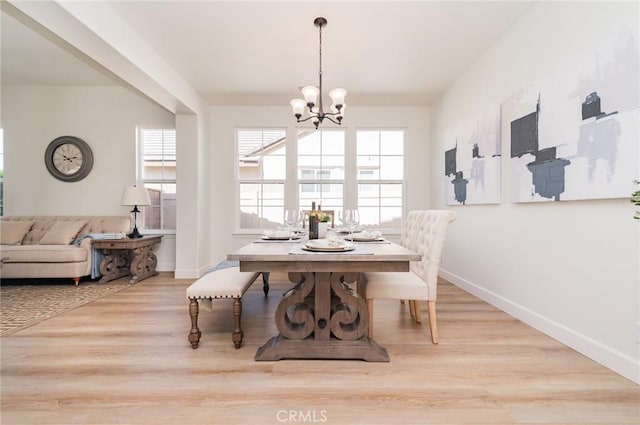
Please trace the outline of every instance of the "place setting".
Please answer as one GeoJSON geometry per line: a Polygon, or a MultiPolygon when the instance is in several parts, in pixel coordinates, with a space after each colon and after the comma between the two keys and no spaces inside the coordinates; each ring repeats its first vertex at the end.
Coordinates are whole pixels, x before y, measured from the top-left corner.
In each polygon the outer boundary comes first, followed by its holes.
{"type": "Polygon", "coordinates": [[[253,242],[257,243],[281,243],[300,242],[306,234],[305,230],[302,227],[302,222],[300,212],[296,209],[286,209],[284,215],[284,219],[285,229],[267,229],[263,230],[263,234],[260,239],[253,242]]]}
{"type": "MultiPolygon", "coordinates": [[[[289,253],[292,254],[318,253],[332,254],[341,253],[368,254],[373,254],[372,252],[359,246],[356,242],[357,240],[354,235],[353,230],[359,226],[359,215],[357,210],[353,210],[345,209],[340,218],[349,231],[349,235],[345,237],[340,237],[334,229],[329,229],[326,234],[326,238],[310,239],[305,241],[300,246],[296,246],[291,249],[289,253]]],[[[377,237],[381,236],[380,232],[377,237]]]]}
{"type": "Polygon", "coordinates": [[[382,232],[378,231],[367,231],[363,230],[361,231],[355,232],[351,235],[345,236],[345,240],[353,242],[362,243],[384,243],[388,244],[392,242],[387,240],[382,236],[382,232]]]}

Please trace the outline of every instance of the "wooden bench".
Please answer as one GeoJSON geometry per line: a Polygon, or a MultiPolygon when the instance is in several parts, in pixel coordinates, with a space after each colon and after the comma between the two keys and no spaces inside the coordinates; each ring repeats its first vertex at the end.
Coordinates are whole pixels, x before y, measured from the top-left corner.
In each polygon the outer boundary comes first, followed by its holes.
{"type": "MultiPolygon", "coordinates": [[[[188,339],[193,349],[198,347],[201,335],[197,323],[199,311],[199,300],[210,302],[215,299],[233,299],[234,330],[232,334],[232,340],[236,349],[241,347],[243,336],[243,332],[241,327],[242,297],[247,290],[257,278],[260,272],[240,272],[238,267],[229,267],[210,272],[197,280],[187,288],[186,295],[189,300],[189,312],[191,320],[191,328],[188,339]]],[[[268,274],[263,273],[266,297],[268,289],[268,274]]]]}

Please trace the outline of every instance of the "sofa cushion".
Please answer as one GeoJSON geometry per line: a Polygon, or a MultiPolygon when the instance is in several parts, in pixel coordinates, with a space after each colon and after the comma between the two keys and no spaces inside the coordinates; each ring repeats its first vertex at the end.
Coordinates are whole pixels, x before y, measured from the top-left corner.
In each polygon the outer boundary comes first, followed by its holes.
{"type": "Polygon", "coordinates": [[[25,236],[30,230],[34,223],[33,221],[3,221],[0,225],[0,245],[20,245],[25,236]]]}
{"type": "Polygon", "coordinates": [[[75,245],[13,245],[11,246],[5,245],[1,247],[2,256],[8,257],[4,263],[48,263],[71,262],[83,262],[88,260],[89,250],[75,245]]]}
{"type": "Polygon", "coordinates": [[[73,242],[80,231],[86,223],[86,221],[70,221],[66,222],[62,221],[56,221],[42,237],[39,242],[40,245],[68,245],[73,242]]]}

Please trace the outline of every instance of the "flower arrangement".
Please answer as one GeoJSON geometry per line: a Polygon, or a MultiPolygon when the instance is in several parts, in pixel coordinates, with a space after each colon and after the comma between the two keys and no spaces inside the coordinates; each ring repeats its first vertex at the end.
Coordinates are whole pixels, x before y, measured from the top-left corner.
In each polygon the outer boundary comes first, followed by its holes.
{"type": "Polygon", "coordinates": [[[330,222],[331,220],[331,214],[320,212],[318,215],[318,221],[321,222],[330,222]]]}

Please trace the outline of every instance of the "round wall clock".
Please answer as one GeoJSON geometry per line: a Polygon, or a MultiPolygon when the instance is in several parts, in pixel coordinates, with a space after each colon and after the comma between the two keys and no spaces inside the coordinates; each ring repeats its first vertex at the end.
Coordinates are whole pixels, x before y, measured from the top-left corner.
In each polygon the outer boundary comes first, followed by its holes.
{"type": "Polygon", "coordinates": [[[93,155],[90,147],[86,142],[79,138],[71,136],[62,136],[53,140],[48,146],[45,153],[45,165],[50,174],[61,181],[70,182],[75,182],[81,180],[87,176],[92,169],[93,161],[93,155]]]}

